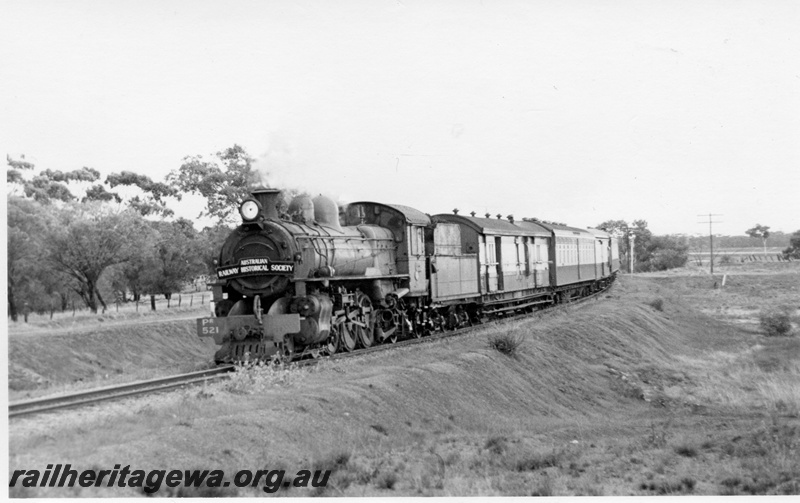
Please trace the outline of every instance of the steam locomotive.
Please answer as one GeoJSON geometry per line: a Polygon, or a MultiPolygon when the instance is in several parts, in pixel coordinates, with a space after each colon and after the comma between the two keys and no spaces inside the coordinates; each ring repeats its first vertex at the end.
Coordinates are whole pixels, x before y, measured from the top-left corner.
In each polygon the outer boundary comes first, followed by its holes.
{"type": "Polygon", "coordinates": [[[619,269],[617,238],[597,229],[586,230],[534,219],[495,218],[458,215],[458,211],[431,216],[406,206],[365,201],[352,203],[341,209],[330,198],[299,196],[293,199],[284,214],[285,204],[279,189],[257,189],[238,207],[243,223],[230,234],[222,246],[217,264],[217,280],[211,283],[213,316],[196,320],[199,337],[212,337],[219,348],[215,355],[216,363],[330,354],[433,333],[562,302],[603,289],[612,282],[619,269]]]}

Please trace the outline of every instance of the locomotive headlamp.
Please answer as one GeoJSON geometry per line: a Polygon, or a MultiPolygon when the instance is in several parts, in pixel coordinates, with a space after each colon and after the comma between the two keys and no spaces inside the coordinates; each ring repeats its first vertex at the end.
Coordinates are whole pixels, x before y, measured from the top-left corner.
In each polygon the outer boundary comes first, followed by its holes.
{"type": "Polygon", "coordinates": [[[256,219],[261,212],[261,206],[257,200],[253,199],[249,199],[242,202],[239,209],[243,220],[248,221],[252,221],[256,219]]]}

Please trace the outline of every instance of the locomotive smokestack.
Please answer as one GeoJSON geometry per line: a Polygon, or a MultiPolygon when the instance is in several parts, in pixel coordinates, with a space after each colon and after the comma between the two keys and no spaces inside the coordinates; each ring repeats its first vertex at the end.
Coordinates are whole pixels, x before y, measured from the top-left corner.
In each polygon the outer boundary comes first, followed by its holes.
{"type": "Polygon", "coordinates": [[[251,196],[261,204],[263,214],[265,218],[279,219],[279,211],[278,209],[282,201],[281,191],[277,189],[261,187],[251,190],[251,196]]]}

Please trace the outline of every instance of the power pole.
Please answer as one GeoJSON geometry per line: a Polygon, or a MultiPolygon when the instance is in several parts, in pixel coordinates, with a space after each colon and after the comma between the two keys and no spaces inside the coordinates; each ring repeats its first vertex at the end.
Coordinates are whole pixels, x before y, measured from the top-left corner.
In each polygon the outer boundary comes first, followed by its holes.
{"type": "Polygon", "coordinates": [[[712,223],[723,223],[720,221],[714,221],[712,217],[716,217],[723,216],[720,214],[712,214],[708,213],[710,214],[696,215],[699,217],[708,217],[707,223],[706,221],[697,222],[703,224],[708,223],[709,227],[710,249],[710,272],[713,276],[714,271],[713,266],[714,262],[713,249],[713,240],[712,223]]]}
{"type": "Polygon", "coordinates": [[[634,273],[635,248],[635,234],[630,230],[628,235],[629,245],[629,269],[630,275],[634,273]]]}

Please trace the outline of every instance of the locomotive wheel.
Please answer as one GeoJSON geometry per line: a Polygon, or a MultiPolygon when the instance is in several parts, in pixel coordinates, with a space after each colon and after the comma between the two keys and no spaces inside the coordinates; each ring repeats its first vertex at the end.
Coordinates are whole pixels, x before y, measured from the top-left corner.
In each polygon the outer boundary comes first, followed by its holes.
{"type": "Polygon", "coordinates": [[[415,321],[411,321],[411,326],[410,335],[414,338],[418,339],[424,336],[424,333],[423,326],[415,321]]]}
{"type": "Polygon", "coordinates": [[[327,350],[327,354],[332,355],[339,351],[340,345],[340,336],[339,332],[335,326],[331,327],[330,334],[323,349],[327,350]]]}
{"type": "Polygon", "coordinates": [[[340,331],[340,347],[349,352],[353,351],[356,347],[357,341],[351,329],[348,325],[352,325],[349,323],[342,323],[339,325],[340,331]]]}
{"type": "Polygon", "coordinates": [[[353,329],[361,347],[368,348],[372,346],[374,342],[373,330],[369,327],[366,328],[359,325],[353,324],[353,329]]]}
{"type": "Polygon", "coordinates": [[[365,326],[354,324],[352,325],[358,340],[363,348],[370,348],[375,342],[373,321],[371,307],[371,301],[367,296],[359,293],[357,297],[357,304],[361,315],[360,317],[363,321],[365,326]],[[362,311],[365,307],[369,312],[365,313],[362,311]]]}

